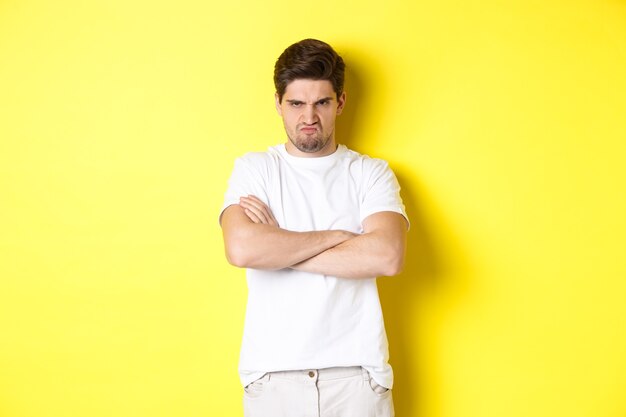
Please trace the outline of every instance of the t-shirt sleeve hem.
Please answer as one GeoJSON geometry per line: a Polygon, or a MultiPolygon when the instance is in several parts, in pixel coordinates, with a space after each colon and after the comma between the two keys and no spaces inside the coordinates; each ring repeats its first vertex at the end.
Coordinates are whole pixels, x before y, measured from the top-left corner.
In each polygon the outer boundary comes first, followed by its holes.
{"type": "Polygon", "coordinates": [[[221,227],[221,219],[224,212],[230,206],[239,204],[239,202],[237,201],[225,201],[223,205],[221,210],[220,210],[218,218],[218,222],[220,225],[221,227]]]}
{"type": "Polygon", "coordinates": [[[379,207],[371,208],[369,210],[362,212],[360,220],[361,224],[367,217],[376,213],[387,211],[398,213],[404,217],[407,223],[407,230],[411,229],[410,228],[410,222],[408,217],[406,213],[401,208],[392,206],[383,206],[379,207]]]}

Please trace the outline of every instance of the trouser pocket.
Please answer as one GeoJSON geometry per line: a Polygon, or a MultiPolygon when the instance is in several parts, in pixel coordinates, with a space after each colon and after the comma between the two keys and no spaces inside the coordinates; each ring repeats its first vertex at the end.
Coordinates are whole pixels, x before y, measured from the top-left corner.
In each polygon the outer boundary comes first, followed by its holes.
{"type": "Polygon", "coordinates": [[[269,382],[268,374],[266,374],[262,377],[254,381],[245,387],[244,388],[244,396],[251,398],[257,398],[263,395],[267,388],[267,385],[269,382]]]}

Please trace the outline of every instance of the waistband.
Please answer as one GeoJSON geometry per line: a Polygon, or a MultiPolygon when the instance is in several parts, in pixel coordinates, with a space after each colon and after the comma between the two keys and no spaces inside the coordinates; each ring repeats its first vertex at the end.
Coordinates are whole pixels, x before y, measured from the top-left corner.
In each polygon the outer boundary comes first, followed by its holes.
{"type": "Polygon", "coordinates": [[[364,380],[370,380],[369,372],[360,366],[355,366],[351,367],[338,367],[318,369],[313,369],[289,371],[268,372],[266,375],[270,380],[274,378],[279,379],[286,379],[294,381],[310,382],[311,381],[322,381],[346,378],[358,376],[362,376],[364,380]]]}

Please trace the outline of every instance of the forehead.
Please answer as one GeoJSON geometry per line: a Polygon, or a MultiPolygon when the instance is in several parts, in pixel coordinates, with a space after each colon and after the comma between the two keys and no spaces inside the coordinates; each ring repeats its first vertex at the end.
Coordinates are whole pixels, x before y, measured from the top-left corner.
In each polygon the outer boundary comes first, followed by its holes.
{"type": "Polygon", "coordinates": [[[286,99],[311,100],[316,100],[327,97],[337,98],[330,81],[326,80],[296,79],[289,83],[286,88],[283,98],[286,99]]]}

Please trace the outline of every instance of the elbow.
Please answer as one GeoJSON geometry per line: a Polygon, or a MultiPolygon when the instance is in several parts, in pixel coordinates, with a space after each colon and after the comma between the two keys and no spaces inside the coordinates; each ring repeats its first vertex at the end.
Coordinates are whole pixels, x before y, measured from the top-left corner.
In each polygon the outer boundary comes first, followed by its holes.
{"type": "Polygon", "coordinates": [[[225,241],[225,255],[228,263],[236,267],[243,268],[249,268],[252,261],[250,256],[247,250],[246,251],[246,246],[235,239],[229,239],[225,241]]]}
{"type": "Polygon", "coordinates": [[[403,263],[396,262],[394,263],[389,263],[386,268],[383,274],[381,275],[388,276],[394,276],[400,274],[403,270],[403,263]]]}
{"type": "Polygon", "coordinates": [[[236,267],[242,268],[246,268],[247,266],[247,259],[238,251],[228,250],[227,248],[226,253],[226,258],[229,263],[230,264],[236,267]]]}
{"type": "Polygon", "coordinates": [[[388,276],[394,276],[399,274],[403,271],[404,265],[404,252],[394,252],[386,256],[383,264],[384,266],[383,270],[381,275],[388,276]]]}

